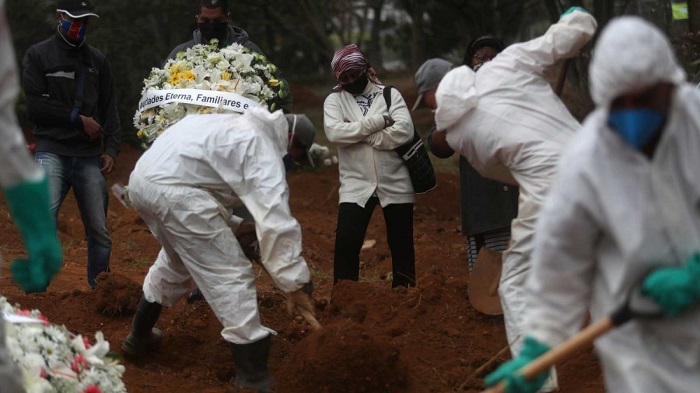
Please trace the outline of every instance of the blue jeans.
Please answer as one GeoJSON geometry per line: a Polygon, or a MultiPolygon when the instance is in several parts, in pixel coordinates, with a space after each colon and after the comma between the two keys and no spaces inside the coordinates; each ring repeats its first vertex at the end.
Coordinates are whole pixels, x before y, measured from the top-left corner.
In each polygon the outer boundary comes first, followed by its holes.
{"type": "Polygon", "coordinates": [[[51,196],[51,211],[57,223],[59,209],[72,186],[86,234],[88,251],[87,260],[87,277],[89,285],[93,288],[97,286],[96,278],[100,272],[109,271],[109,262],[112,244],[106,227],[108,200],[106,180],[100,169],[103,163],[100,156],[82,158],[59,155],[47,152],[36,152],[36,161],[45,171],[48,177],[51,196]]]}

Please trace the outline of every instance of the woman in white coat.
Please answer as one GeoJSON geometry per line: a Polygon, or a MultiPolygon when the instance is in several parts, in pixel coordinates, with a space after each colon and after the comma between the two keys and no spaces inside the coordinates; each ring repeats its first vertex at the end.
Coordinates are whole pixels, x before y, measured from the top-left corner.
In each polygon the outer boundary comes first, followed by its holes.
{"type": "Polygon", "coordinates": [[[337,146],[338,152],[340,179],[339,195],[340,199],[334,254],[334,283],[343,280],[359,280],[359,255],[366,231],[374,209],[377,204],[381,205],[386,223],[388,243],[391,251],[393,271],[392,287],[415,285],[415,258],[413,238],[413,212],[414,192],[407,168],[403,160],[393,149],[412,140],[414,130],[407,106],[399,91],[391,89],[391,107],[389,112],[382,94],[385,87],[380,84],[367,60],[354,43],[336,51],[331,65],[339,83],[324,102],[324,130],[329,141],[337,146]]]}
{"type": "MultiPolygon", "coordinates": [[[[603,368],[607,390],[616,393],[698,392],[700,388],[700,307],[690,307],[700,301],[700,184],[698,177],[700,157],[700,91],[685,83],[685,73],[677,63],[668,39],[653,25],[637,17],[621,17],[610,22],[598,40],[590,68],[591,93],[597,108],[588,118],[562,157],[560,169],[537,225],[533,263],[527,282],[527,303],[530,307],[525,320],[525,330],[534,352],[515,360],[516,365],[528,364],[535,355],[576,333],[585,321],[588,308],[594,321],[609,315],[641,286],[643,294],[656,301],[669,318],[633,320],[598,339],[595,344],[603,368]]],[[[514,384],[522,383],[513,377],[514,364],[506,364],[486,380],[492,384],[503,378],[514,384]]]]}
{"type": "MultiPolygon", "coordinates": [[[[597,26],[595,19],[588,13],[579,9],[571,9],[542,36],[527,42],[511,45],[480,69],[478,75],[466,66],[458,67],[447,74],[440,83],[436,95],[438,106],[435,117],[437,128],[446,130],[446,140],[449,147],[463,155],[482,176],[496,180],[518,185],[520,189],[518,213],[511,226],[511,243],[505,252],[499,289],[506,327],[507,336],[513,356],[519,354],[522,341],[522,323],[526,308],[524,300],[524,283],[530,267],[535,222],[541,205],[544,201],[555,173],[562,150],[580,126],[553,90],[545,77],[545,72],[560,60],[575,56],[594,34],[597,26]]],[[[545,388],[548,392],[557,388],[555,379],[545,388]]]]}

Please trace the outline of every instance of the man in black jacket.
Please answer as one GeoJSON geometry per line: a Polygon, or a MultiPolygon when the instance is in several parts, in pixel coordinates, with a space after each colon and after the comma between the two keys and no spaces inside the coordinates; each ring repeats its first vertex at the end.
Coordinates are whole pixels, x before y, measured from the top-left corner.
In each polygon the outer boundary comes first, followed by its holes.
{"type": "Polygon", "coordinates": [[[178,53],[184,51],[198,44],[203,44],[208,43],[213,39],[217,39],[220,48],[236,43],[248,48],[252,51],[263,54],[259,47],[249,39],[248,33],[241,28],[229,25],[230,18],[230,14],[228,10],[227,0],[199,0],[198,12],[196,16],[199,28],[193,32],[193,39],[181,44],[174,48],[168,56],[168,59],[175,59],[178,53]]]}
{"type": "Polygon", "coordinates": [[[31,46],[23,59],[23,88],[25,92],[28,116],[35,126],[33,132],[36,139],[36,160],[46,171],[50,184],[52,213],[57,221],[59,208],[72,186],[86,231],[88,252],[87,274],[88,282],[93,289],[97,285],[96,278],[99,273],[109,270],[111,243],[106,225],[106,215],[108,199],[105,175],[111,172],[120,149],[121,130],[117,111],[114,82],[108,63],[101,52],[86,43],[85,38],[91,16],[97,17],[88,0],[58,0],[56,15],[58,23],[56,34],[46,40],[31,46]]]}

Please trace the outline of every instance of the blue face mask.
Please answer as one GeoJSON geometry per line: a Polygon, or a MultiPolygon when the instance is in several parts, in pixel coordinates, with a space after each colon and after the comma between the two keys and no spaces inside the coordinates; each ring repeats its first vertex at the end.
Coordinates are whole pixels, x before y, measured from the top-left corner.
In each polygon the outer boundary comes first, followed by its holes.
{"type": "Polygon", "coordinates": [[[608,124],[624,141],[637,150],[641,150],[649,141],[657,135],[665,119],[665,113],[661,111],[647,108],[632,108],[628,109],[623,109],[611,110],[608,119],[608,124]]]}

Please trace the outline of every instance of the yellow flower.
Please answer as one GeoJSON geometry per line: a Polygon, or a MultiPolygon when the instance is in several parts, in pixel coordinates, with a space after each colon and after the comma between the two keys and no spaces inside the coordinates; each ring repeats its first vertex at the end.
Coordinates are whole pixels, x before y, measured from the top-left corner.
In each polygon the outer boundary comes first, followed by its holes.
{"type": "Polygon", "coordinates": [[[273,87],[279,86],[280,85],[280,81],[276,79],[270,79],[268,82],[269,85],[273,87]]]}
{"type": "Polygon", "coordinates": [[[143,130],[139,130],[136,135],[139,139],[142,139],[143,137],[143,130]]]}
{"type": "Polygon", "coordinates": [[[221,75],[221,79],[227,81],[231,80],[232,76],[232,74],[228,72],[222,72],[221,75]]]}
{"type": "Polygon", "coordinates": [[[182,79],[184,79],[190,81],[195,80],[195,75],[191,70],[190,72],[189,70],[185,72],[180,74],[182,79]]]}
{"type": "Polygon", "coordinates": [[[175,85],[179,83],[181,74],[177,73],[179,74],[171,74],[169,78],[169,83],[175,85]]]}
{"type": "Polygon", "coordinates": [[[178,61],[173,64],[169,69],[171,76],[175,74],[178,74],[184,71],[188,70],[186,63],[186,62],[182,61],[178,61]]]}

